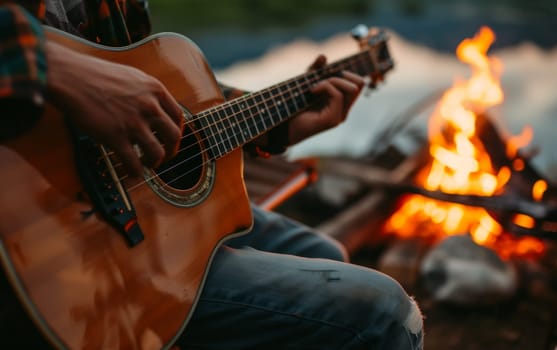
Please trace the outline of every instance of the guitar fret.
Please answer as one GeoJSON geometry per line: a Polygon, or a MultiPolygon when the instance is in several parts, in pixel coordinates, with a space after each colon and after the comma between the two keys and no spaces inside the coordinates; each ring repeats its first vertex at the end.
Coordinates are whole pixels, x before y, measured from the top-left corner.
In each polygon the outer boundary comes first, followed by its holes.
{"type": "Polygon", "coordinates": [[[200,137],[203,142],[206,149],[210,147],[211,142],[210,137],[210,133],[208,133],[208,123],[209,123],[206,117],[206,113],[201,113],[203,114],[198,115],[198,118],[194,119],[194,123],[195,127],[200,133],[200,137]]]}
{"type": "Polygon", "coordinates": [[[234,108],[230,108],[230,106],[228,106],[222,110],[225,116],[225,120],[226,132],[227,137],[230,147],[229,151],[235,149],[240,143],[237,138],[235,128],[237,124],[237,120],[236,118],[240,113],[235,113],[234,108]]]}
{"type": "Polygon", "coordinates": [[[303,78],[303,83],[302,85],[307,87],[304,89],[303,90],[302,97],[307,105],[309,106],[311,103],[311,95],[309,91],[310,87],[311,89],[312,84],[307,75],[306,74],[303,78]]]}
{"type": "Polygon", "coordinates": [[[199,122],[200,128],[204,130],[207,146],[213,157],[219,157],[248,142],[303,110],[315,102],[315,97],[309,90],[317,83],[327,78],[340,75],[345,70],[361,75],[371,74],[376,76],[384,73],[392,67],[388,51],[385,46],[374,46],[367,50],[330,64],[320,69],[310,71],[286,81],[232,101],[203,114],[199,122]],[[381,49],[386,52],[374,52],[381,49]]]}
{"type": "Polygon", "coordinates": [[[213,112],[208,115],[210,124],[209,127],[213,137],[213,144],[211,145],[211,149],[215,157],[216,158],[220,157],[224,154],[225,150],[223,146],[222,140],[222,136],[218,124],[218,116],[214,115],[217,114],[213,112]]]}
{"type": "Polygon", "coordinates": [[[251,124],[255,130],[255,135],[259,135],[261,132],[258,125],[260,120],[264,118],[266,114],[266,110],[263,97],[261,93],[259,93],[254,96],[256,104],[256,108],[257,112],[256,114],[256,118],[253,119],[251,124]]]}
{"type": "Polygon", "coordinates": [[[262,123],[263,129],[264,130],[268,130],[268,125],[271,125],[273,122],[273,118],[271,110],[268,105],[269,95],[267,91],[262,91],[261,94],[263,102],[259,109],[259,115],[262,123]]]}
{"type": "Polygon", "coordinates": [[[226,140],[225,128],[223,122],[223,118],[221,114],[221,110],[217,110],[217,112],[215,115],[216,125],[218,132],[218,140],[219,138],[218,148],[220,152],[220,156],[224,155],[227,151],[226,140]]]}
{"type": "Polygon", "coordinates": [[[276,125],[281,121],[279,109],[274,97],[275,96],[277,95],[276,87],[272,88],[265,91],[265,97],[266,95],[265,102],[266,100],[265,104],[267,107],[268,112],[269,110],[269,121],[270,119],[269,127],[272,127],[276,125]]]}
{"type": "Polygon", "coordinates": [[[267,124],[273,120],[271,111],[270,110],[267,104],[267,101],[262,94],[263,102],[260,104],[259,109],[260,116],[259,120],[257,124],[261,126],[262,131],[260,131],[260,133],[264,132],[268,130],[267,124]]]}
{"type": "Polygon", "coordinates": [[[281,85],[279,88],[281,101],[284,105],[284,107],[287,113],[287,116],[290,116],[295,114],[295,109],[293,112],[289,107],[289,101],[288,97],[289,91],[287,86],[281,85]]]}
{"type": "Polygon", "coordinates": [[[235,148],[232,142],[232,138],[230,135],[230,123],[228,117],[232,113],[226,113],[225,109],[221,109],[218,113],[219,119],[219,124],[221,128],[220,133],[223,140],[223,146],[225,150],[225,152],[228,152],[235,148]]]}
{"type": "Polygon", "coordinates": [[[278,115],[277,114],[278,111],[274,100],[269,90],[263,92],[265,103],[266,115],[265,119],[266,119],[268,125],[270,125],[266,128],[269,129],[275,126],[280,119],[278,115]]]}
{"type": "Polygon", "coordinates": [[[303,90],[297,78],[294,82],[295,83],[294,100],[297,106],[301,106],[298,108],[301,110],[307,107],[307,102],[303,92],[303,90]]]}
{"type": "Polygon", "coordinates": [[[244,129],[243,133],[247,136],[247,140],[251,140],[253,137],[253,125],[259,117],[259,113],[257,103],[257,93],[251,94],[249,99],[246,100],[248,107],[246,112],[247,116],[243,127],[244,129]]]}
{"type": "Polygon", "coordinates": [[[214,145],[217,143],[215,135],[212,124],[213,124],[211,112],[200,115],[198,119],[201,125],[204,134],[205,146],[209,153],[210,158],[216,158],[218,152],[215,151],[214,145]]]}
{"type": "Polygon", "coordinates": [[[309,83],[310,86],[312,86],[320,80],[319,76],[317,71],[312,71],[307,75],[307,79],[309,83]]]}
{"type": "Polygon", "coordinates": [[[244,128],[247,123],[247,120],[253,119],[251,112],[248,107],[249,105],[247,101],[251,99],[249,98],[241,100],[238,105],[238,109],[245,112],[234,114],[235,126],[233,127],[235,136],[238,141],[238,146],[244,144],[248,139],[244,133],[244,128]]]}
{"type": "MultiPolygon", "coordinates": [[[[247,100],[246,100],[248,107],[248,112],[250,116],[249,122],[254,124],[255,120],[259,117],[259,112],[257,104],[255,98],[255,96],[250,96],[252,97],[247,100]]],[[[249,132],[248,122],[245,126],[244,133],[248,136],[245,140],[249,140],[254,137],[249,132]]]]}
{"type": "Polygon", "coordinates": [[[286,106],[292,116],[296,114],[300,111],[294,98],[293,83],[292,81],[288,81],[284,84],[287,92],[284,94],[284,98],[286,101],[286,106]]]}
{"type": "Polygon", "coordinates": [[[281,96],[281,92],[278,87],[276,87],[271,90],[271,94],[273,97],[272,99],[280,122],[281,121],[285,120],[288,116],[290,116],[289,112],[287,111],[282,99],[280,98],[281,96]]]}
{"type": "Polygon", "coordinates": [[[274,101],[270,95],[269,91],[263,91],[262,94],[263,101],[260,108],[261,116],[261,121],[265,132],[271,128],[275,125],[275,116],[273,111],[274,105],[274,101]]]}

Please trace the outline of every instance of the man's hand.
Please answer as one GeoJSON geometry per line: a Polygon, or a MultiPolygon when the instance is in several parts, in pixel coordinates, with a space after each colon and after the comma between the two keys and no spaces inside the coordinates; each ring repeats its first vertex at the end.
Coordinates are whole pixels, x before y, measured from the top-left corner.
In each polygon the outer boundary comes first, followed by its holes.
{"type": "MultiPolygon", "coordinates": [[[[315,134],[338,125],[340,123],[345,120],[349,110],[359,94],[364,84],[363,78],[351,72],[343,71],[341,77],[332,77],[318,83],[311,88],[310,92],[317,96],[320,102],[295,117],[289,123],[288,138],[288,144],[292,145],[301,141],[315,134]]],[[[321,55],[315,60],[310,69],[318,69],[326,64],[326,57],[321,55]]]]}
{"type": "Polygon", "coordinates": [[[182,111],[179,105],[166,89],[161,82],[137,69],[88,56],[64,47],[48,40],[46,47],[48,66],[48,91],[55,105],[68,115],[76,125],[98,142],[107,146],[116,153],[131,176],[139,176],[142,172],[141,162],[148,167],[157,167],[162,161],[174,155],[179,144],[184,120],[182,111]],[[138,144],[143,154],[140,160],[133,146],[138,144]]]}

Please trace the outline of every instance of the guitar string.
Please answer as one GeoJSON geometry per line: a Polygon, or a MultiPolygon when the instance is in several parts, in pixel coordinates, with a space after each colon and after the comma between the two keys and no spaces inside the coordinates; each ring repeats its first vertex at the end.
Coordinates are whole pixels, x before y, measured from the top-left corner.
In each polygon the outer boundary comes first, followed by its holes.
{"type": "MultiPolygon", "coordinates": [[[[191,119],[186,122],[190,123],[195,122],[208,117],[223,111],[225,114],[225,118],[219,119],[201,128],[197,129],[192,128],[192,132],[184,135],[179,140],[193,136],[197,133],[218,126],[219,122],[223,127],[226,121],[231,126],[230,120],[235,117],[244,113],[242,111],[229,114],[224,110],[246,103],[249,108],[245,110],[250,113],[254,109],[260,111],[259,106],[267,107],[267,102],[275,100],[281,96],[288,108],[288,103],[284,96],[288,94],[292,95],[292,91],[301,91],[303,96],[314,82],[313,80],[319,81],[323,76],[332,75],[342,70],[343,67],[349,67],[366,63],[366,55],[362,55],[368,51],[365,51],[348,58],[334,63],[323,69],[306,73],[290,79],[279,84],[254,93],[246,95],[217,106],[212,107],[196,115],[191,119]],[[276,89],[280,90],[280,94],[271,95],[268,99],[263,99],[250,106],[248,101],[276,89]],[[297,84],[293,89],[290,84],[297,84]],[[299,83],[303,78],[304,82],[299,83]],[[287,87],[286,91],[283,86],[287,87]]],[[[200,141],[205,141],[212,137],[216,138],[224,132],[231,129],[226,127],[217,133],[213,133],[200,141]]],[[[238,120],[236,124],[246,123],[251,119],[255,119],[257,115],[238,120]]],[[[269,108],[263,108],[267,110],[274,108],[278,110],[279,108],[276,103],[269,108]]],[[[178,149],[177,153],[189,149],[189,147],[178,149]]],[[[110,150],[107,155],[111,156],[115,154],[110,150]]],[[[296,97],[290,97],[293,101],[296,97]]],[[[234,137],[241,134],[233,134],[234,137]]],[[[232,140],[232,136],[227,140],[232,140]]],[[[224,138],[220,137],[221,141],[224,138]]],[[[120,165],[121,163],[115,165],[120,165]]]]}
{"type": "MultiPolygon", "coordinates": [[[[314,80],[318,80],[327,75],[341,70],[346,66],[354,66],[355,62],[344,62],[343,65],[339,65],[317,73],[313,77],[309,76],[305,78],[305,82],[300,83],[299,79],[293,78],[292,82],[288,81],[283,84],[288,87],[293,82],[298,86],[280,90],[277,86],[257,92],[258,95],[262,95],[269,90],[279,89],[280,94],[271,95],[269,98],[261,100],[250,106],[246,101],[249,99],[253,99],[253,95],[246,95],[232,101],[237,105],[247,104],[249,107],[246,111],[251,115],[241,120],[236,119],[237,123],[230,122],[231,119],[239,115],[245,115],[245,112],[241,111],[230,114],[225,114],[226,118],[219,119],[203,128],[195,129],[181,138],[182,139],[192,136],[196,134],[220,123],[225,128],[216,133],[210,135],[198,141],[204,142],[208,140],[212,137],[216,139],[220,136],[221,141],[209,147],[209,150],[216,147],[220,150],[221,144],[225,149],[228,147],[227,142],[231,146],[237,143],[246,128],[241,129],[242,133],[234,133],[230,134],[227,130],[232,130],[239,124],[243,123],[247,125],[247,121],[260,119],[261,115],[257,113],[262,105],[267,110],[276,109],[278,117],[282,118],[280,108],[285,108],[284,111],[291,115],[297,113],[307,107],[307,102],[304,96],[309,90],[310,87],[314,84],[314,80]],[[306,104],[300,108],[293,97],[292,91],[300,92],[303,100],[302,104],[306,104]],[[282,107],[280,102],[271,106],[266,105],[270,101],[275,101],[278,97],[282,97],[285,107],[282,107]],[[289,107],[294,107],[295,113],[290,112],[289,107]],[[251,112],[255,109],[257,110],[255,115],[251,112]],[[229,138],[223,138],[222,134],[226,135],[229,138]],[[225,124],[231,125],[227,128],[225,124]],[[233,128],[231,124],[235,124],[233,128]]],[[[263,117],[263,127],[267,129],[266,120],[275,123],[273,114],[263,117]]],[[[225,104],[228,106],[216,106],[219,108],[212,108],[213,112],[225,111],[225,109],[231,109],[230,104],[225,104]]],[[[197,145],[190,145],[179,149],[176,154],[196,146],[197,145]]],[[[200,113],[206,118],[210,114],[209,109],[200,113]]],[[[233,149],[241,145],[246,143],[246,139],[233,147],[233,149]]],[[[255,128],[260,135],[259,126],[260,123],[256,123],[255,128]]],[[[359,56],[357,64],[361,65],[363,60],[359,56]]],[[[112,165],[118,167],[122,165],[122,162],[112,165]]],[[[107,155],[111,156],[115,153],[111,151],[107,155]]],[[[171,171],[174,166],[166,170],[171,171]]],[[[254,137],[250,131],[250,137],[254,137]]],[[[198,156],[193,154],[192,158],[198,156]]],[[[196,120],[202,119],[199,116],[196,120]]],[[[190,158],[183,161],[192,160],[190,158]]]]}
{"type": "MultiPolygon", "coordinates": [[[[221,141],[208,148],[209,151],[216,147],[220,153],[221,144],[225,150],[234,144],[233,149],[245,142],[245,135],[234,133],[231,136],[226,130],[232,130],[240,124],[244,124],[248,127],[241,129],[241,133],[250,128],[249,127],[247,121],[254,120],[260,116],[260,106],[263,105],[266,110],[270,111],[274,108],[277,112],[278,118],[283,118],[282,115],[286,111],[290,116],[307,107],[307,101],[304,96],[315,81],[319,81],[324,76],[331,75],[341,70],[346,67],[357,67],[352,70],[355,70],[361,67],[355,66],[367,63],[361,61],[365,58],[360,54],[352,56],[342,61],[330,65],[320,70],[304,74],[282,83],[278,86],[273,86],[256,93],[257,97],[261,97],[273,90],[278,90],[280,94],[272,94],[266,99],[256,100],[254,95],[247,95],[237,99],[231,104],[220,105],[207,111],[203,111],[197,118],[191,120],[199,120],[203,117],[207,118],[209,115],[223,111],[226,117],[218,120],[204,128],[196,129],[182,137],[182,139],[209,128],[219,123],[225,128],[199,141],[203,142],[213,137],[216,139],[219,134],[221,141]],[[236,106],[244,104],[248,105],[250,117],[230,123],[230,119],[238,115],[244,115],[245,113],[241,111],[231,114],[227,114],[226,109],[230,109],[235,102],[236,106]],[[292,94],[292,90],[297,93],[301,93],[302,103],[301,109],[296,102],[296,98],[301,95],[292,94]],[[281,101],[270,106],[266,105],[270,101],[275,101],[281,96],[285,106],[282,108],[281,101]],[[251,106],[247,101],[251,99],[257,102],[251,106]],[[229,138],[222,138],[223,132],[229,138]],[[290,110],[293,107],[295,111],[293,114],[290,110]],[[237,142],[241,138],[243,142],[237,142]],[[226,123],[231,127],[225,126],[226,123]],[[283,87],[287,87],[286,91],[283,87]],[[255,113],[251,112],[255,109],[255,113]]],[[[198,156],[194,154],[193,156],[178,163],[158,174],[163,174],[198,156]]],[[[271,124],[276,123],[274,116],[271,111],[272,114],[262,120],[263,128],[267,128],[266,121],[271,121],[271,124]]],[[[176,155],[181,152],[197,146],[197,144],[193,144],[179,149],[176,155]]],[[[258,134],[262,134],[259,130],[259,122],[254,125],[258,134]]],[[[115,168],[119,167],[123,164],[121,162],[113,164],[115,168]]],[[[111,151],[106,155],[111,156],[115,153],[111,151]]],[[[369,67],[363,66],[364,70],[369,70],[369,67]]],[[[121,181],[126,177],[118,179],[121,181]]],[[[249,134],[253,138],[250,130],[249,134]]]]}
{"type": "MultiPolygon", "coordinates": [[[[278,85],[250,94],[231,100],[226,103],[215,106],[201,112],[195,115],[190,119],[185,121],[187,125],[203,120],[208,123],[200,128],[192,128],[190,133],[182,135],[179,140],[182,140],[188,137],[194,136],[209,129],[210,133],[203,133],[207,136],[199,141],[203,142],[208,140],[212,137],[217,139],[217,136],[224,141],[233,139],[231,137],[227,139],[223,139],[221,135],[227,131],[233,129],[232,125],[238,125],[244,123],[247,127],[250,120],[255,120],[260,114],[261,106],[265,107],[265,110],[276,109],[280,119],[279,104],[274,104],[268,108],[267,103],[271,101],[276,101],[279,97],[284,100],[286,105],[289,103],[284,98],[288,93],[292,96],[292,92],[295,91],[306,93],[312,83],[302,85],[298,84],[297,88],[287,87],[288,80],[278,85]],[[279,89],[281,93],[272,95],[267,98],[263,98],[259,102],[255,98],[263,95],[273,89],[279,89]],[[234,107],[242,105],[244,103],[249,107],[237,112],[227,113],[225,109],[230,109],[234,107]],[[225,118],[216,119],[212,122],[209,121],[209,117],[213,117],[220,112],[225,112],[225,118]],[[231,127],[225,127],[214,132],[213,127],[218,127],[219,122],[223,126],[226,121],[231,127]],[[244,119],[237,119],[231,123],[230,119],[241,115],[244,119]],[[255,104],[251,105],[246,101],[254,100],[255,104]],[[256,110],[255,115],[251,115],[253,110],[256,110]],[[288,89],[281,88],[284,84],[288,89]],[[251,116],[245,116],[247,112],[251,116]]],[[[186,147],[177,150],[177,154],[190,148],[186,147]]],[[[116,153],[112,150],[107,153],[107,156],[112,156],[116,153]]],[[[103,160],[102,155],[96,160],[103,160]]],[[[119,166],[123,163],[118,163],[113,166],[119,166]]],[[[151,133],[156,136],[156,130],[151,133]]],[[[216,145],[222,144],[222,142],[217,142],[216,145]]],[[[237,136],[241,134],[233,134],[233,136],[237,136]]],[[[288,97],[292,100],[295,97],[288,97]]],[[[249,136],[253,139],[253,134],[249,136]]],[[[274,121],[271,115],[271,121],[274,121]]]]}
{"type": "MultiPolygon", "coordinates": [[[[283,120],[281,120],[277,123],[274,119],[278,118],[282,119],[285,112],[290,117],[308,106],[299,107],[294,101],[295,106],[289,106],[296,111],[293,112],[287,107],[281,112],[281,107],[278,103],[268,107],[267,102],[283,97],[286,106],[291,102],[286,101],[284,97],[293,91],[299,91],[303,94],[307,93],[312,84],[308,84],[301,89],[294,89],[284,90],[279,94],[274,95],[267,99],[263,99],[250,106],[244,111],[234,112],[231,114],[225,114],[226,118],[219,119],[201,128],[188,128],[192,131],[179,138],[182,140],[187,137],[196,137],[197,142],[178,149],[175,156],[184,151],[197,147],[197,143],[204,143],[212,138],[218,142],[214,142],[204,150],[212,151],[215,147],[220,154],[222,145],[225,151],[223,155],[257,137],[258,135],[263,134],[259,127],[262,126],[264,132],[268,122],[277,125],[283,120]],[[278,112],[274,113],[261,114],[261,105],[268,111],[274,108],[278,112]],[[208,130],[213,131],[213,127],[218,126],[219,122],[223,128],[219,129],[215,132],[201,134],[201,132],[208,130]],[[231,119],[238,116],[244,117],[231,122],[231,119]],[[196,134],[206,135],[204,138],[197,138],[196,134]],[[240,124],[245,124],[246,128],[238,128],[240,124]],[[254,127],[256,131],[255,136],[251,131],[254,127]],[[235,133],[235,127],[241,132],[235,133]],[[246,140],[246,130],[249,136],[246,140]],[[224,126],[226,122],[230,126],[224,126]],[[258,111],[252,113],[254,109],[258,111]]],[[[222,110],[209,113],[206,111],[199,113],[204,115],[195,120],[208,119],[209,115],[213,116],[222,110]]],[[[160,175],[182,164],[178,163],[158,174],[160,175]]],[[[181,162],[186,162],[200,155],[195,154],[181,162]]],[[[120,162],[113,164],[114,168],[124,165],[120,162]]],[[[242,101],[233,100],[236,104],[241,105],[242,101]]],[[[106,155],[113,156],[115,152],[111,151],[106,155]]],[[[304,104],[307,104],[305,97],[304,104]]],[[[191,119],[188,123],[192,123],[191,119]]]]}
{"type": "MultiPolygon", "coordinates": [[[[127,189],[130,192],[151,180],[170,171],[199,156],[204,152],[210,152],[216,148],[219,153],[221,144],[226,149],[226,142],[232,143],[237,134],[226,134],[227,138],[223,138],[219,141],[206,148],[203,148],[201,152],[193,155],[175,164],[161,172],[156,174],[133,186],[127,189]]],[[[227,154],[229,152],[226,152],[219,156],[215,154],[214,156],[209,156],[205,162],[203,162],[195,167],[190,169],[165,183],[165,186],[169,185],[188,175],[204,166],[209,162],[227,154]]],[[[273,118],[270,114],[262,117],[256,118],[257,116],[248,117],[253,120],[255,128],[258,129],[265,126],[265,121],[273,122],[273,118]]],[[[118,179],[123,182],[129,175],[124,175],[118,179]]],[[[180,151],[194,147],[197,145],[191,145],[184,148],[180,151]]],[[[204,141],[209,138],[205,138],[200,141],[204,141]]],[[[300,112],[303,108],[296,111],[300,112]]],[[[120,162],[118,166],[123,165],[120,162]]],[[[232,149],[240,147],[238,146],[232,149]]]]}
{"type": "MultiPolygon", "coordinates": [[[[205,149],[200,153],[198,153],[176,164],[160,173],[156,174],[156,175],[146,179],[135,185],[127,189],[129,192],[145,184],[149,181],[179,166],[192,159],[201,155],[206,150],[210,150],[222,144],[226,145],[226,141],[231,142],[232,137],[227,138],[229,139],[222,139],[222,141],[215,144],[205,149]]],[[[206,165],[209,162],[204,162],[199,165],[193,168],[164,184],[164,186],[167,186],[197,170],[198,169],[206,165]]],[[[264,121],[267,118],[256,118],[253,116],[247,118],[250,119],[257,120],[256,125],[261,123],[265,124],[264,121]]],[[[125,175],[119,180],[124,181],[129,175],[125,175]]],[[[218,158],[209,158],[208,161],[211,161],[218,158]]],[[[232,136],[237,136],[234,133],[232,136]]],[[[341,70],[342,66],[338,68],[341,70]]],[[[272,116],[270,116],[271,120],[272,122],[272,116]]]]}
{"type": "MultiPolygon", "coordinates": [[[[217,142],[206,149],[212,151],[215,147],[220,154],[222,145],[226,153],[246,142],[244,133],[246,128],[240,130],[240,133],[236,133],[234,129],[237,125],[250,120],[258,122],[253,125],[257,131],[257,135],[262,134],[260,130],[260,125],[264,131],[268,128],[267,123],[276,124],[275,117],[272,113],[264,116],[251,112],[255,109],[259,112],[261,104],[268,111],[276,108],[278,117],[286,119],[282,115],[285,111],[290,116],[295,114],[306,108],[310,105],[304,96],[309,90],[315,79],[319,80],[324,75],[334,73],[343,69],[345,65],[354,66],[354,63],[345,62],[344,64],[320,73],[313,77],[309,78],[310,81],[301,83],[297,81],[294,89],[290,88],[287,90],[278,90],[282,93],[270,96],[270,98],[259,101],[254,101],[257,103],[252,105],[248,111],[250,115],[237,123],[232,128],[232,123],[226,121],[238,115],[245,115],[245,112],[241,111],[232,114],[216,122],[212,125],[216,124],[220,122],[224,129],[199,141],[203,142],[213,137],[216,139],[219,134],[221,142],[217,142]],[[267,106],[267,102],[276,100],[278,96],[282,96],[286,106],[282,107],[280,102],[271,106],[267,106]],[[303,100],[300,107],[293,96],[292,91],[301,92],[303,100]],[[226,132],[231,129],[233,133],[226,132]],[[283,97],[290,94],[290,97],[283,97]],[[223,134],[228,138],[222,137],[223,134]],[[231,125],[227,127],[225,124],[231,125]],[[238,141],[242,138],[242,142],[238,141]],[[291,109],[295,110],[292,113],[291,109]],[[239,134],[243,137],[238,137],[239,134]]],[[[195,154],[181,162],[174,165],[160,173],[160,175],[172,170],[176,167],[200,155],[195,154]]],[[[177,154],[193,147],[197,147],[197,143],[185,147],[178,150],[177,154]]],[[[361,67],[356,67],[354,70],[362,69],[367,71],[370,69],[362,65],[361,58],[358,63],[361,67]]],[[[252,97],[251,96],[237,101],[237,105],[248,104],[245,100],[252,97]]],[[[190,136],[202,129],[197,129],[192,133],[188,134],[184,137],[190,136]]],[[[113,165],[118,168],[123,163],[118,163],[113,165]]],[[[223,111],[230,106],[223,108],[217,108],[223,111]]],[[[250,136],[254,138],[251,132],[249,132],[250,136]]],[[[208,114],[206,111],[202,113],[208,114]]],[[[193,171],[197,170],[194,167],[193,171]]],[[[121,180],[126,179],[121,177],[121,180]]]]}
{"type": "MultiPolygon", "coordinates": [[[[155,175],[147,178],[136,184],[126,189],[130,192],[144,185],[149,181],[154,179],[197,157],[202,155],[203,152],[208,151],[216,146],[211,146],[192,156],[175,164],[171,167],[167,169],[160,173],[155,173],[155,175]]],[[[163,183],[163,186],[166,187],[170,185],[192,173],[203,167],[210,162],[221,157],[213,157],[209,156],[206,161],[202,162],[196,166],[175,177],[169,181],[163,183]]],[[[119,181],[122,181],[129,177],[127,174],[119,178],[119,181]]],[[[223,144],[227,140],[224,140],[216,144],[223,144]]],[[[262,119],[255,122],[257,124],[261,123],[262,119]]]]}
{"type": "MultiPolygon", "coordinates": [[[[129,188],[128,191],[131,191],[153,179],[158,176],[162,175],[167,172],[172,170],[177,167],[199,156],[206,151],[210,151],[215,148],[224,145],[226,150],[226,144],[227,140],[232,145],[232,138],[237,138],[235,132],[226,139],[221,137],[221,141],[209,147],[202,150],[203,151],[192,156],[175,164],[171,167],[156,175],[146,179],[143,181],[129,188]]],[[[262,118],[256,118],[260,115],[252,116],[244,119],[247,120],[251,119],[253,120],[257,120],[256,125],[255,123],[256,130],[259,130],[258,126],[261,124],[265,125],[265,120],[269,120],[272,121],[273,116],[272,115],[262,118]]],[[[204,166],[208,162],[204,162],[196,167],[182,174],[178,177],[169,181],[167,185],[172,183],[204,166]]],[[[268,98],[267,100],[263,100],[254,106],[259,106],[270,100],[268,98]]],[[[333,73],[336,71],[342,70],[343,66],[338,66],[336,70],[329,70],[333,73]]],[[[124,181],[129,175],[125,175],[118,180],[124,181]]],[[[181,151],[195,146],[184,147],[181,151]]],[[[211,161],[221,156],[214,158],[210,158],[207,160],[211,161]]],[[[281,94],[283,95],[291,91],[285,91],[281,94]]],[[[122,166],[121,162],[116,166],[122,166]]],[[[204,141],[208,139],[208,138],[201,140],[204,141]]],[[[243,114],[241,113],[235,113],[238,114],[243,114]]],[[[222,107],[219,109],[223,109],[222,107]]],[[[276,106],[273,107],[277,108],[276,106]]]]}
{"type": "MultiPolygon", "coordinates": [[[[370,58],[364,54],[370,49],[334,63],[322,69],[303,74],[292,78],[282,83],[277,86],[273,86],[256,93],[255,94],[262,97],[262,101],[257,101],[249,110],[263,106],[267,107],[266,102],[275,100],[277,95],[271,95],[270,98],[264,99],[264,94],[269,92],[278,88],[281,93],[277,96],[282,96],[286,104],[285,111],[291,115],[288,109],[288,103],[284,99],[284,95],[291,93],[293,91],[301,91],[304,95],[308,91],[310,86],[314,83],[313,80],[319,80],[326,76],[330,76],[340,71],[346,66],[362,65],[362,59],[370,58]],[[296,82],[296,89],[292,89],[289,85],[296,82]],[[298,83],[303,78],[305,82],[298,83]],[[279,89],[286,86],[286,90],[279,89]]],[[[183,160],[160,173],[139,183],[127,190],[130,191],[144,184],[148,181],[169,171],[194,158],[199,156],[206,151],[210,151],[217,146],[220,153],[220,145],[224,145],[226,151],[226,141],[231,145],[233,136],[238,141],[238,134],[234,133],[225,139],[221,136],[221,141],[205,149],[200,153],[194,155],[187,159],[183,160]]],[[[249,99],[256,97],[253,93],[231,101],[234,101],[234,103],[216,106],[200,113],[194,118],[190,122],[196,121],[211,115],[211,113],[219,112],[231,107],[235,103],[237,105],[244,103],[249,99]]],[[[238,113],[234,113],[209,125],[184,136],[180,139],[194,135],[195,133],[209,128],[220,122],[224,127],[224,121],[228,121],[235,116],[245,114],[241,111],[238,113]]],[[[259,119],[255,124],[255,128],[259,132],[258,124],[262,123],[265,127],[265,120],[269,120],[273,123],[273,115],[261,118],[258,114],[254,116],[250,115],[239,122],[259,119]]],[[[200,165],[179,176],[178,178],[171,180],[168,184],[172,183],[205,165],[207,163],[201,163],[200,165]]],[[[195,145],[182,148],[179,152],[195,146],[195,145]]],[[[273,105],[274,108],[280,113],[278,105],[273,105]]],[[[129,176],[126,175],[118,180],[122,181],[129,176]]],[[[110,157],[115,153],[111,151],[108,155],[110,157]]],[[[122,163],[113,165],[118,168],[122,163]]],[[[222,131],[219,131],[218,135],[222,135],[222,131]]],[[[200,140],[205,141],[210,137],[200,140]]],[[[212,135],[216,138],[217,134],[212,135]]],[[[360,67],[356,66],[356,70],[360,67]]],[[[283,116],[279,115],[280,119],[283,116]]]]}

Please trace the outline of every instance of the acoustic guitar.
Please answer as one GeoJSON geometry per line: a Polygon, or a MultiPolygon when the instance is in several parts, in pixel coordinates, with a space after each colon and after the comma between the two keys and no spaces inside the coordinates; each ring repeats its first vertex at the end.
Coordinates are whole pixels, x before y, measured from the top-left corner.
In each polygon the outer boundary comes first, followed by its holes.
{"type": "Polygon", "coordinates": [[[115,48],[98,45],[55,29],[47,28],[48,38],[79,52],[140,69],[161,80],[186,111],[186,125],[178,154],[158,169],[145,169],[142,180],[126,178],[112,152],[80,132],[56,108],[47,105],[44,115],[29,131],[0,144],[0,258],[7,279],[33,322],[55,348],[84,349],[118,348],[133,349],[168,348],[184,329],[192,313],[213,255],[223,240],[247,232],[252,224],[251,210],[243,180],[242,146],[317,102],[308,91],[313,84],[346,70],[370,77],[371,84],[381,81],[393,64],[387,48],[387,36],[381,31],[358,28],[354,33],[361,46],[359,53],[259,91],[225,102],[212,72],[201,51],[186,37],[171,33],[157,34],[127,47],[115,48]]]}

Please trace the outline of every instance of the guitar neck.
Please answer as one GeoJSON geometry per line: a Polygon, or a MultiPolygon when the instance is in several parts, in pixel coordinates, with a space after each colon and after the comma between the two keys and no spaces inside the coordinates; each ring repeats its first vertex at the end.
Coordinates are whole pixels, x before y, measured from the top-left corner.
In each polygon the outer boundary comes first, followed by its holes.
{"type": "Polygon", "coordinates": [[[390,60],[378,68],[368,49],[356,54],[330,64],[318,70],[313,70],[259,91],[248,94],[200,113],[195,118],[204,134],[202,138],[207,142],[210,158],[216,159],[221,157],[251,141],[315,103],[317,99],[310,92],[310,88],[317,83],[332,76],[338,75],[344,70],[356,73],[363,76],[375,73],[382,73],[392,67],[390,60]]]}

